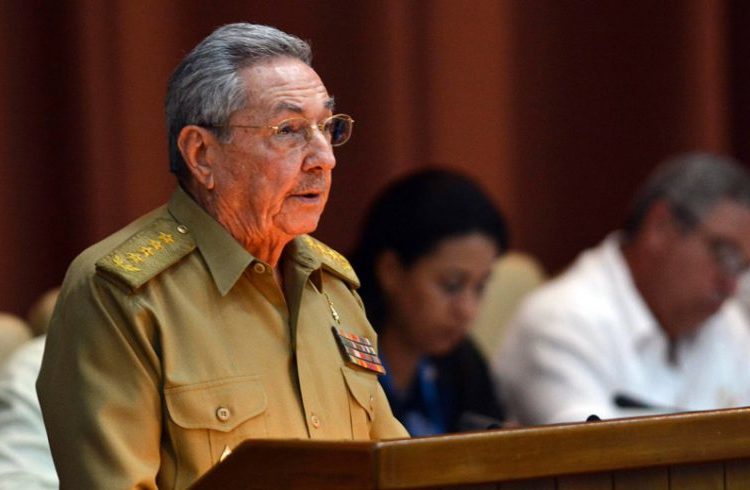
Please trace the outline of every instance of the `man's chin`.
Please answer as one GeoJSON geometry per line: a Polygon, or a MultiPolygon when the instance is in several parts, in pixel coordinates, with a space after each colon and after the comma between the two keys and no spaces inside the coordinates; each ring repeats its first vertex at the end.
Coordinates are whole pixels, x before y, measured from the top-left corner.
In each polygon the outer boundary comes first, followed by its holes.
{"type": "Polygon", "coordinates": [[[689,321],[686,320],[680,330],[684,335],[693,335],[697,333],[709,319],[718,313],[723,305],[725,301],[712,301],[706,303],[700,311],[694,311],[692,316],[689,321]]]}
{"type": "Polygon", "coordinates": [[[710,317],[716,314],[722,307],[728,298],[726,297],[716,297],[707,303],[705,310],[705,317],[704,321],[710,317]]]}
{"type": "Polygon", "coordinates": [[[281,229],[288,235],[292,236],[296,236],[313,233],[317,229],[320,216],[319,214],[315,216],[311,216],[307,219],[299,219],[291,220],[291,222],[282,223],[279,227],[281,229]]]}
{"type": "Polygon", "coordinates": [[[463,337],[453,339],[444,339],[439,342],[435,342],[428,350],[428,354],[433,356],[440,357],[448,354],[452,352],[460,343],[463,339],[463,337]]]}

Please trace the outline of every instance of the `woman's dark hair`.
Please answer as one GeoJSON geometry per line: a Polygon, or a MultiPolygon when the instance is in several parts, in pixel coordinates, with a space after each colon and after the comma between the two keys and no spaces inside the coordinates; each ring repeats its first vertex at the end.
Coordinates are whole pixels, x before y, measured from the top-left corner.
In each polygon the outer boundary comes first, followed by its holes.
{"type": "Polygon", "coordinates": [[[363,223],[359,244],[352,257],[353,264],[361,282],[360,294],[367,310],[368,317],[376,328],[382,324],[386,316],[386,307],[384,297],[375,273],[375,264],[381,254],[389,250],[395,253],[403,265],[407,267],[433,251],[442,240],[478,232],[493,240],[501,253],[508,249],[508,232],[504,217],[485,192],[470,178],[452,171],[441,169],[428,169],[411,174],[392,183],[381,192],[372,205],[363,223]]]}

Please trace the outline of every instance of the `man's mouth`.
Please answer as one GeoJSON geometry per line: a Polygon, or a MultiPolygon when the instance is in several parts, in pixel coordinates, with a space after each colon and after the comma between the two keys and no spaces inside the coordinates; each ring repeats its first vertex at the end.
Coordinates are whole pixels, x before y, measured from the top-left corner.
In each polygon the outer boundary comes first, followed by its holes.
{"type": "Polygon", "coordinates": [[[321,191],[314,191],[310,190],[312,191],[307,191],[294,193],[291,197],[305,201],[315,201],[321,198],[323,194],[321,191]]]}

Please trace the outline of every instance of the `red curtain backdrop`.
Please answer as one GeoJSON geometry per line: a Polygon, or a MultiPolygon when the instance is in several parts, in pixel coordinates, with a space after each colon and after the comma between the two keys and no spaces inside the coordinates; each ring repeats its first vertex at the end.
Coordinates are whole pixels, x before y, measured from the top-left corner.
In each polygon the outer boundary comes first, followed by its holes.
{"type": "Polygon", "coordinates": [[[345,253],[354,245],[362,215],[375,193],[393,177],[431,163],[453,167],[478,178],[510,217],[514,247],[537,255],[552,273],[620,224],[632,191],[656,163],[671,153],[697,149],[718,151],[750,160],[750,146],[745,135],[750,129],[749,3],[725,0],[636,1],[632,2],[565,0],[395,0],[341,1],[70,0],[66,1],[0,0],[0,310],[23,314],[38,294],[61,282],[67,265],[81,250],[167,199],[175,183],[167,168],[162,102],[167,78],[179,59],[216,26],[238,20],[270,24],[312,41],[315,66],[341,108],[356,119],[354,139],[338,151],[333,195],[316,236],[345,253]]]}

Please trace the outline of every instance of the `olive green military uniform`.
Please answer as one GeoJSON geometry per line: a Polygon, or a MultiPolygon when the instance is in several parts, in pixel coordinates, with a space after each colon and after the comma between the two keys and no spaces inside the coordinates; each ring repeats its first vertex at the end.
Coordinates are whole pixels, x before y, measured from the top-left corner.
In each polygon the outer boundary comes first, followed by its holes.
{"type": "Polygon", "coordinates": [[[308,236],[299,236],[286,247],[281,263],[285,286],[283,295],[269,266],[253,257],[183,191],[177,190],[170,202],[81,254],[69,268],[51,326],[37,389],[56,467],[63,488],[185,488],[245,439],[254,438],[371,439],[406,437],[406,432],[392,414],[375,373],[345,360],[330,327],[376,341],[355,291],[358,280],[345,258],[308,236]]]}

